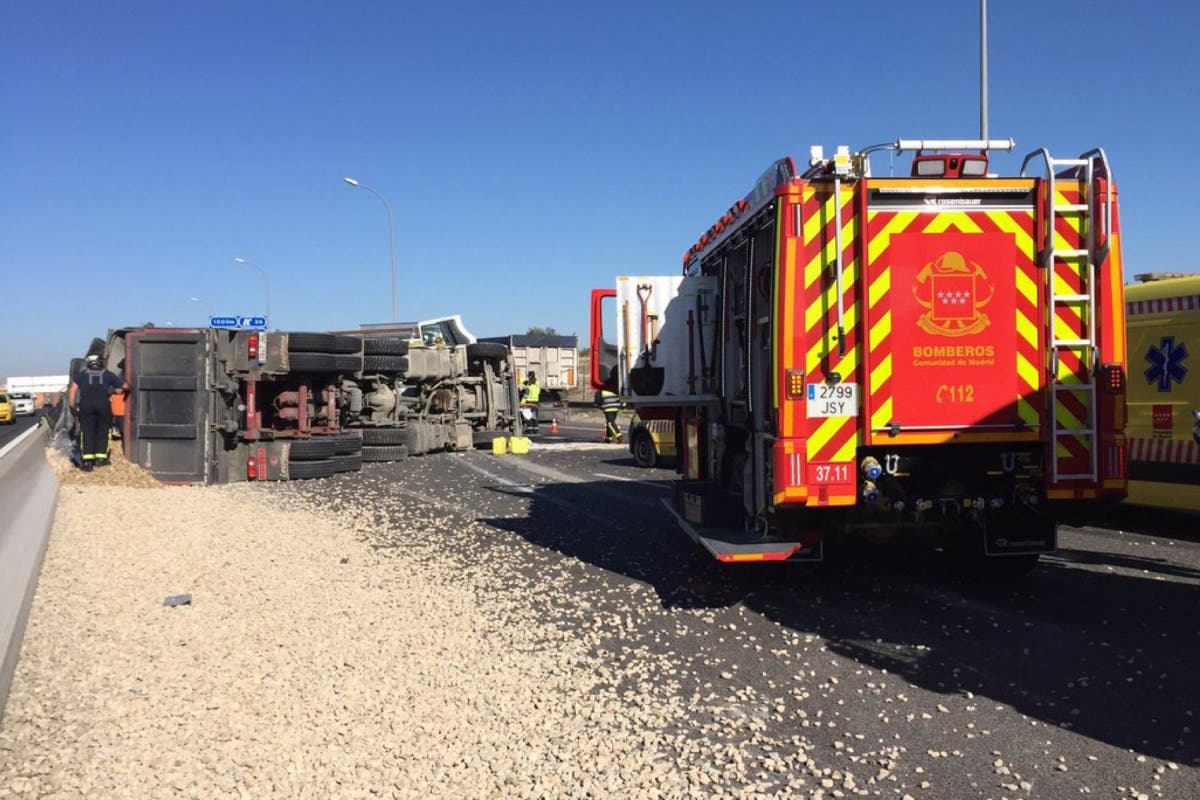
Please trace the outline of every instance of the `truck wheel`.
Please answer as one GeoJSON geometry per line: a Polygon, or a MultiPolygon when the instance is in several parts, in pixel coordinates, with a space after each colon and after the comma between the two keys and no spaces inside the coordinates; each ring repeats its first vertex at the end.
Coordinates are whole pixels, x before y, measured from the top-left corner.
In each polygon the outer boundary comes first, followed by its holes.
{"type": "Polygon", "coordinates": [[[381,462],[396,461],[404,459],[408,457],[408,448],[403,445],[394,445],[392,446],[364,446],[362,452],[362,460],[365,462],[381,462]]]}
{"type": "Polygon", "coordinates": [[[657,465],[658,457],[651,435],[645,429],[634,432],[630,445],[631,451],[636,465],[643,468],[652,468],[657,465]]]}
{"type": "Polygon", "coordinates": [[[362,442],[364,446],[372,446],[406,444],[407,440],[407,434],[406,429],[394,427],[382,427],[378,428],[362,428],[362,442]]]}
{"type": "Polygon", "coordinates": [[[334,363],[338,372],[345,373],[353,373],[360,372],[363,367],[363,360],[362,356],[355,354],[334,354],[334,363]]]}
{"type": "Polygon", "coordinates": [[[331,459],[337,472],[349,472],[361,470],[363,462],[363,457],[361,453],[351,453],[347,454],[334,455],[331,459]]]}
{"type": "Polygon", "coordinates": [[[336,372],[337,368],[334,354],[319,352],[296,352],[289,354],[288,363],[291,372],[336,372]]]}
{"type": "Polygon", "coordinates": [[[408,371],[409,364],[407,356],[383,355],[366,355],[363,359],[363,370],[367,372],[396,373],[404,373],[408,371]]]}
{"type": "Polygon", "coordinates": [[[359,435],[352,433],[345,433],[327,437],[334,442],[334,455],[340,455],[355,454],[360,452],[363,444],[363,439],[359,435]]]}
{"type": "Polygon", "coordinates": [[[336,473],[336,463],[331,459],[289,462],[288,469],[289,479],[306,479],[330,477],[336,473]]]}
{"type": "Polygon", "coordinates": [[[367,338],[363,340],[363,353],[369,355],[391,355],[398,356],[407,355],[409,348],[408,340],[397,337],[381,337],[379,338],[367,338]]]}
{"type": "Polygon", "coordinates": [[[335,348],[337,337],[332,334],[323,333],[295,332],[288,334],[288,352],[293,353],[325,353],[336,352],[335,348]]]}
{"type": "Polygon", "coordinates": [[[468,361],[481,360],[503,361],[508,358],[509,352],[508,347],[500,343],[490,342],[480,342],[466,345],[466,354],[468,361]]]}
{"type": "Polygon", "coordinates": [[[342,335],[334,335],[334,345],[331,351],[337,354],[359,354],[362,350],[363,344],[363,340],[358,337],[342,335]]]}
{"type": "Polygon", "coordinates": [[[336,453],[334,437],[322,437],[305,440],[297,440],[292,442],[289,449],[289,461],[312,461],[328,459],[336,453]]]}

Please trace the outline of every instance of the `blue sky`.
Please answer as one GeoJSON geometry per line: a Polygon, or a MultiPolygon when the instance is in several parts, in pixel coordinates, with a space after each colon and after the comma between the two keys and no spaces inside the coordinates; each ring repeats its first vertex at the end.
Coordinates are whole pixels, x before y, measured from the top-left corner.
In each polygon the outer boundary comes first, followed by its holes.
{"type": "MultiPolygon", "coordinates": [[[[0,268],[6,334],[0,338],[0,376],[61,373],[68,358],[110,327],[147,322],[198,325],[210,313],[262,313],[262,276],[231,259],[244,256],[270,273],[273,323],[284,329],[330,329],[391,319],[387,223],[378,200],[341,182],[350,175],[384,193],[395,210],[401,319],[460,313],[476,335],[496,335],[541,325],[586,335],[587,292],[623,273],[675,273],[686,248],[781,154],[805,158],[810,144],[863,146],[897,138],[958,138],[978,135],[978,3],[974,0],[907,3],[511,2],[71,2],[6,0],[0,8],[0,268]]],[[[991,135],[1016,138],[1019,154],[1044,146],[1066,157],[1098,145],[1107,148],[1121,191],[1127,270],[1193,270],[1200,176],[1197,154],[1200,3],[992,0],[989,8],[991,135]]],[[[1020,165],[1016,154],[993,159],[1002,173],[1020,165]]]]}

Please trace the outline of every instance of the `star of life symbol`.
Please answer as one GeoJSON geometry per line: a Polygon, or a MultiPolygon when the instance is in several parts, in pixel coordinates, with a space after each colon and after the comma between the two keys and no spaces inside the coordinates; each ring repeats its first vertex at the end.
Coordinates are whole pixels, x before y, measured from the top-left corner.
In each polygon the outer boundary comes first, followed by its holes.
{"type": "Polygon", "coordinates": [[[924,266],[919,272],[913,285],[913,293],[916,300],[926,311],[918,320],[918,326],[928,333],[950,337],[959,337],[980,332],[990,325],[990,319],[981,309],[991,301],[995,290],[986,273],[978,263],[970,261],[958,252],[949,251],[924,266]]]}
{"type": "Polygon", "coordinates": [[[1188,370],[1182,363],[1189,355],[1186,345],[1182,342],[1176,345],[1174,336],[1163,336],[1158,347],[1150,346],[1145,355],[1145,359],[1151,365],[1143,372],[1149,385],[1157,384],[1158,392],[1169,392],[1172,388],[1172,381],[1181,385],[1188,370]]]}

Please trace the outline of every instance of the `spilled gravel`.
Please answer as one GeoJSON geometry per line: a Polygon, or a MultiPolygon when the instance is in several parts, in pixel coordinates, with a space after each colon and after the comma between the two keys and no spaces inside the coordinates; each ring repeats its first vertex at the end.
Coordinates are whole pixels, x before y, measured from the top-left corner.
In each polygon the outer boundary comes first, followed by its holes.
{"type": "Polygon", "coordinates": [[[688,721],[703,699],[684,702],[626,661],[601,658],[593,643],[538,620],[520,595],[503,591],[504,572],[490,563],[468,567],[444,549],[445,519],[430,511],[366,506],[336,515],[304,498],[302,487],[132,488],[66,486],[63,493],[0,737],[0,797],[746,797],[854,780],[840,773],[821,774],[798,739],[785,753],[753,747],[755,720],[740,713],[707,725],[743,730],[738,737],[707,737],[688,721]],[[187,592],[192,604],[166,608],[163,598],[187,592]]]}

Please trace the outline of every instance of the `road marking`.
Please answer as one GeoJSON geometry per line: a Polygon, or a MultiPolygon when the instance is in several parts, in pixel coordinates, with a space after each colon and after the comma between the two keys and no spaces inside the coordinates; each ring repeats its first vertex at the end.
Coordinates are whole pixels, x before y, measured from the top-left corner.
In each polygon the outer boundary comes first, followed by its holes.
{"type": "Polygon", "coordinates": [[[595,476],[620,481],[637,483],[647,486],[647,487],[669,492],[671,491],[671,487],[659,485],[659,483],[646,481],[628,477],[596,472],[591,474],[595,476]]]}

